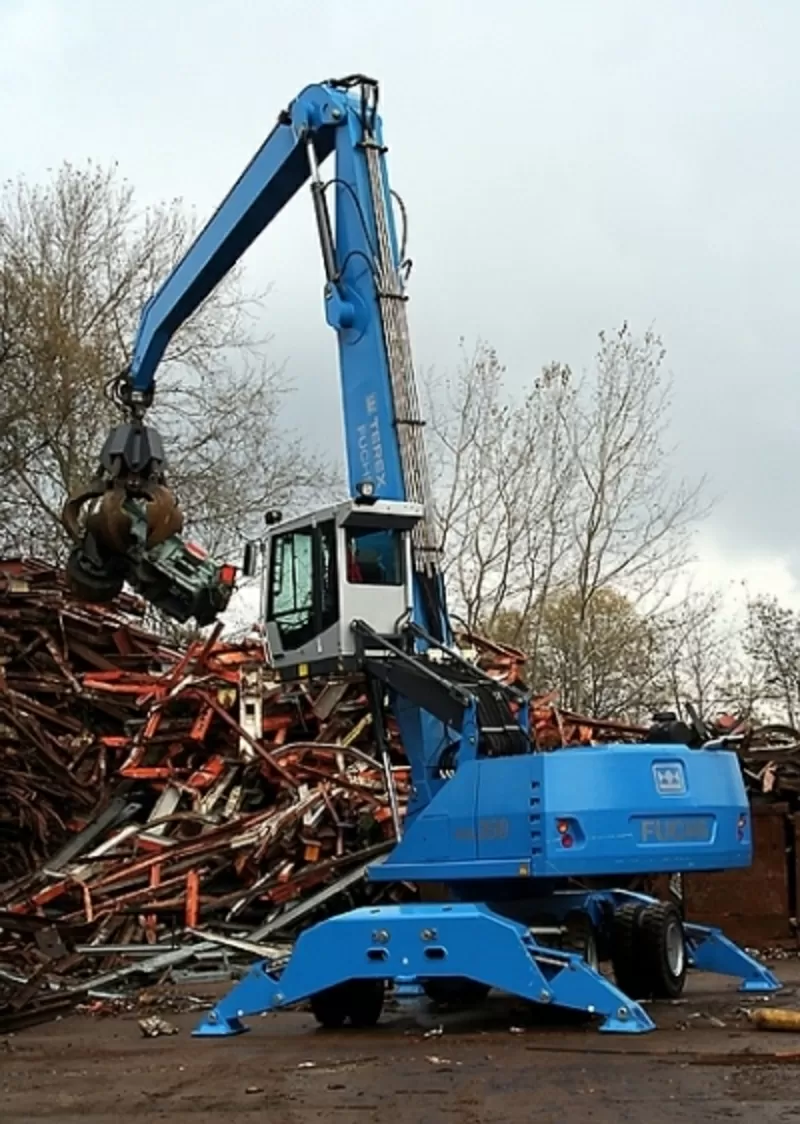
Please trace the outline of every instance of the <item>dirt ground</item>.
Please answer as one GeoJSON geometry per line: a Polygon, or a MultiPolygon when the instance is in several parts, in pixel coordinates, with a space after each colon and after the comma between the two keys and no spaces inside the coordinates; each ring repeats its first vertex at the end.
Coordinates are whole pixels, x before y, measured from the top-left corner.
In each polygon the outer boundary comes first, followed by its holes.
{"type": "MultiPolygon", "coordinates": [[[[294,1011],[251,1020],[251,1033],[224,1040],[190,1038],[201,1013],[159,1013],[180,1031],[175,1035],[145,1039],[137,1022],[147,1011],[108,1017],[80,1013],[0,1039],[1,1124],[60,1123],[118,1124],[129,1119],[177,1124],[257,1119],[265,1124],[310,1124],[317,1121],[406,1124],[548,1121],[615,1122],[800,1121],[800,1034],[752,1030],[742,1009],[764,1001],[737,994],[734,981],[699,975],[691,979],[681,1002],[649,1006],[659,1030],[635,1037],[599,1034],[594,1027],[549,1022],[503,997],[491,998],[477,1014],[443,1014],[426,1004],[386,1010],[377,1029],[367,1032],[318,1030],[310,1015],[294,1011]]],[[[771,1005],[800,1007],[800,963],[790,960],[773,966],[787,986],[771,1005]]]]}

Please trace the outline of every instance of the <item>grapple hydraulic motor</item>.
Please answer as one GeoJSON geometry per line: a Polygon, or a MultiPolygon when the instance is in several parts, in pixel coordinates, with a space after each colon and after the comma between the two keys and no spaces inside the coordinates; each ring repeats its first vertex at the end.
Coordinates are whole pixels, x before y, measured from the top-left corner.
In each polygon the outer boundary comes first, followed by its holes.
{"type": "Polygon", "coordinates": [[[168,615],[182,622],[194,617],[199,626],[211,623],[227,605],[234,588],[235,567],[217,564],[199,547],[180,538],[185,519],[165,477],[165,454],[159,433],[136,417],[112,429],[103,447],[97,471],[89,483],[72,494],[63,509],[62,522],[75,543],[67,562],[67,575],[72,594],[83,600],[97,602],[113,600],[127,584],[168,615]]]}

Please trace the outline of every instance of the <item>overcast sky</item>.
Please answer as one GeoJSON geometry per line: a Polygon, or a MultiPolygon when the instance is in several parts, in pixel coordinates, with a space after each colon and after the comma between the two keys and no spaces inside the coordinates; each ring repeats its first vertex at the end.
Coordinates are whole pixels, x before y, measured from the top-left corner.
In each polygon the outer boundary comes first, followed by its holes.
{"type": "MultiPolygon", "coordinates": [[[[553,358],[580,368],[591,359],[598,331],[627,319],[637,331],[653,323],[664,337],[675,382],[681,471],[708,474],[723,499],[702,536],[703,574],[724,581],[742,578],[791,598],[800,592],[800,537],[797,520],[800,365],[795,344],[800,256],[797,47],[800,37],[798,0],[492,0],[224,0],[0,0],[0,176],[43,177],[63,160],[117,162],[146,202],[181,196],[204,217],[213,210],[271,128],[278,112],[306,83],[359,70],[379,78],[392,181],[408,203],[413,260],[411,319],[418,368],[455,364],[459,337],[488,339],[519,384],[553,358]]],[[[247,256],[254,282],[274,284],[269,308],[275,359],[285,360],[297,386],[291,419],[317,438],[340,442],[335,341],[322,316],[320,263],[309,198],[303,191],[247,256]]]]}

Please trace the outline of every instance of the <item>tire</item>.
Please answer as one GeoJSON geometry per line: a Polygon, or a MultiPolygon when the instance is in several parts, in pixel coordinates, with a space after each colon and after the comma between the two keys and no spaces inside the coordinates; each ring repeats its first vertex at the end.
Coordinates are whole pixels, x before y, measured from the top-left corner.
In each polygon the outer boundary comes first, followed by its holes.
{"type": "Polygon", "coordinates": [[[445,977],[441,978],[431,977],[424,981],[423,988],[427,996],[432,1002],[443,1005],[471,1006],[481,1003],[488,995],[491,989],[488,985],[465,977],[445,977]]]}
{"type": "Polygon", "coordinates": [[[648,997],[660,999],[675,999],[683,992],[687,974],[688,962],[681,912],[673,902],[662,902],[646,907],[641,915],[639,937],[642,959],[645,970],[648,997]]]}
{"type": "Polygon", "coordinates": [[[385,991],[384,981],[371,979],[350,980],[348,986],[347,1006],[351,1025],[357,1028],[365,1028],[375,1026],[379,1020],[383,1010],[385,991]]]}
{"type": "Polygon", "coordinates": [[[627,903],[615,910],[612,923],[611,954],[611,962],[617,986],[631,999],[635,1000],[647,997],[649,973],[642,957],[642,943],[640,937],[641,919],[645,909],[643,904],[637,902],[627,903]]]}
{"type": "Polygon", "coordinates": [[[353,1027],[362,1028],[374,1026],[379,1020],[383,1010],[385,987],[383,980],[365,979],[355,979],[341,983],[312,995],[309,1000],[312,1013],[319,1024],[326,1029],[340,1029],[348,1019],[353,1027]]]}
{"type": "Polygon", "coordinates": [[[310,1005],[312,1013],[319,1024],[326,1029],[337,1029],[344,1025],[348,1015],[347,1004],[347,982],[316,993],[310,997],[310,1005]]]}
{"type": "Polygon", "coordinates": [[[590,915],[577,911],[573,911],[568,914],[565,919],[566,932],[562,939],[562,950],[578,953],[595,971],[599,971],[599,956],[597,936],[590,915]]]}

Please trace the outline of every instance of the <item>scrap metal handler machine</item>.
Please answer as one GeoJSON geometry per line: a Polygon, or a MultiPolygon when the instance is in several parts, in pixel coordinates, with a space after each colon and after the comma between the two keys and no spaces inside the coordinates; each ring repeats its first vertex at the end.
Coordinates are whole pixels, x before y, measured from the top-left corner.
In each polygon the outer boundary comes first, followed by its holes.
{"type": "Polygon", "coordinates": [[[365,676],[397,834],[395,848],[370,866],[369,879],[418,883],[422,900],[411,904],[359,908],[303,930],[287,962],[258,962],[204,1018],[195,1034],[226,1035],[242,1031],[249,1016],[307,1000],[322,1025],[370,1025],[381,1015],[387,985],[413,985],[432,997],[477,1002],[494,988],[532,1001],[594,1015],[604,1031],[644,1032],[654,1025],[639,999],[680,994],[689,968],[738,976],[745,991],[773,991],[781,985],[771,973],[717,930],[686,922],[676,905],[620,888],[633,874],[741,869],[752,863],[750,810],[736,754],[722,741],[691,746],[666,740],[539,752],[529,735],[527,697],[483,674],[457,650],[447,612],[406,316],[406,263],[395,220],[375,81],[354,76],[307,87],[296,97],[196,240],[143,310],[130,366],[117,386],[127,417],[106,442],[95,479],[66,505],[65,519],[76,541],[68,568],[75,591],[91,601],[113,597],[125,580],[172,616],[208,624],[226,606],[234,586],[234,568],[217,564],[181,539],[182,517],[167,483],[162,441],[143,419],[153,399],[156,369],[171,338],[290,199],[308,182],[322,251],[325,315],[338,340],[350,500],[270,527],[266,632],[273,665],[282,679],[357,673],[365,676]],[[386,714],[393,715],[411,771],[411,794],[401,820],[388,761],[386,714]],[[336,157],[333,178],[323,183],[319,168],[329,155],[336,157]]]}

